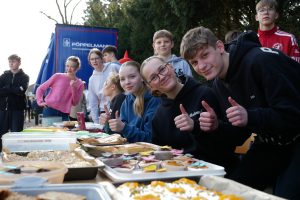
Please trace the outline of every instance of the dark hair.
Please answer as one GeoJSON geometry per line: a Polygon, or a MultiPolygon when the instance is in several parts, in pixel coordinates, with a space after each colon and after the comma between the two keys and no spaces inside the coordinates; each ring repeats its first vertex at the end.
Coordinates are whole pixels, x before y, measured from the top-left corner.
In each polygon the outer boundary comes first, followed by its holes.
{"type": "Polygon", "coordinates": [[[21,62],[21,59],[17,54],[13,54],[9,56],[8,59],[9,60],[15,60],[19,62],[21,62]]]}
{"type": "Polygon", "coordinates": [[[103,55],[105,53],[115,53],[113,54],[117,55],[117,48],[116,47],[112,45],[109,45],[105,47],[102,51],[103,55]]]}

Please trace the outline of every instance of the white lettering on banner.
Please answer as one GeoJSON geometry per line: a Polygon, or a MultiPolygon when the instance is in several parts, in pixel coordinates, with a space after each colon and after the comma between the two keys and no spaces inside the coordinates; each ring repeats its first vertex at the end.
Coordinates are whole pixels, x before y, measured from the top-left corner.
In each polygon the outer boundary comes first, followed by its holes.
{"type": "Polygon", "coordinates": [[[279,54],[277,51],[274,51],[270,48],[264,47],[260,47],[260,49],[264,52],[268,53],[279,54]]]}
{"type": "Polygon", "coordinates": [[[103,44],[96,44],[88,43],[76,42],[72,42],[72,45],[70,46],[75,47],[73,46],[77,47],[81,47],[96,48],[103,48],[107,45],[103,44]]]}

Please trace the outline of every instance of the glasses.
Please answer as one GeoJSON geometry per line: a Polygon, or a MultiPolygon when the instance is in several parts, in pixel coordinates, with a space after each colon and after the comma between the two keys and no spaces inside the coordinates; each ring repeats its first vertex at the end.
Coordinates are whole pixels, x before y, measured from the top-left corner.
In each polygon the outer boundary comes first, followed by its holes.
{"type": "Polygon", "coordinates": [[[271,12],[275,11],[275,8],[271,7],[272,8],[268,7],[263,7],[257,10],[258,14],[259,13],[271,12]]]}
{"type": "Polygon", "coordinates": [[[95,61],[100,60],[100,57],[96,57],[94,58],[90,58],[90,61],[95,61]]]}
{"type": "Polygon", "coordinates": [[[148,85],[149,84],[153,83],[156,84],[160,82],[160,76],[158,75],[166,76],[168,74],[169,70],[168,66],[166,66],[170,63],[166,63],[162,65],[158,68],[158,72],[157,74],[153,74],[150,79],[150,81],[148,81],[148,85]]]}

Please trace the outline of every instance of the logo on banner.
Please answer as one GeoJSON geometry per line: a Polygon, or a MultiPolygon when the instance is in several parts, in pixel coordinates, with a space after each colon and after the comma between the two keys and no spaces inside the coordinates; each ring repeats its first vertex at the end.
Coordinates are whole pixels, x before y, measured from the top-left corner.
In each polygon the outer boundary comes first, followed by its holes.
{"type": "Polygon", "coordinates": [[[71,39],[69,38],[63,38],[63,47],[70,47],[71,45],[71,39]]]}

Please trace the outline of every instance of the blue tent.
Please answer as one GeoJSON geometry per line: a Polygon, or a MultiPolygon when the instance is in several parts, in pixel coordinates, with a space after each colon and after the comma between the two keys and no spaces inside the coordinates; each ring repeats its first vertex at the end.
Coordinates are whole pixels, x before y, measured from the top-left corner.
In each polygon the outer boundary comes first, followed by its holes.
{"type": "Polygon", "coordinates": [[[65,62],[68,57],[72,55],[77,56],[81,59],[81,69],[77,72],[77,76],[88,84],[88,80],[92,73],[93,69],[89,64],[87,58],[90,49],[95,48],[102,50],[105,46],[109,45],[113,45],[117,46],[118,30],[114,28],[93,27],[85,26],[69,25],[57,24],[55,29],[55,33],[52,33],[50,42],[47,53],[42,63],[38,77],[35,85],[34,94],[37,87],[44,82],[50,78],[54,73],[61,72],[65,72],[65,62]]]}

